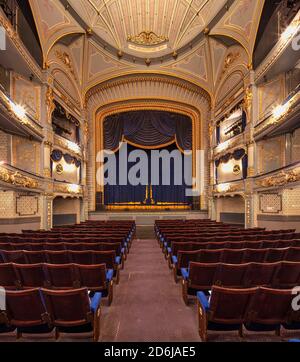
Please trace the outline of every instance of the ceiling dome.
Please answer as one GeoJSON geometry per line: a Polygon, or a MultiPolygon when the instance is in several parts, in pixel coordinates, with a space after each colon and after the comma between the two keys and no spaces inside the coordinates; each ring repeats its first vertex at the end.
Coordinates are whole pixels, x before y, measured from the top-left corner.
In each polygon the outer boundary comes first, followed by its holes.
{"type": "Polygon", "coordinates": [[[77,15],[97,36],[119,51],[143,57],[157,57],[174,51],[182,47],[187,44],[200,34],[224,6],[227,0],[69,0],[69,4],[77,15]]]}

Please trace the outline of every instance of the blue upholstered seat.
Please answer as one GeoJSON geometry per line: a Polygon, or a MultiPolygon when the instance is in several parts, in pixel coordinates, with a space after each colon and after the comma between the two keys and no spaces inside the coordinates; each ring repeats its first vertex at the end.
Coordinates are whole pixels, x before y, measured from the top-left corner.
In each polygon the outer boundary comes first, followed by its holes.
{"type": "Polygon", "coordinates": [[[106,275],[107,281],[111,281],[113,279],[114,271],[113,269],[109,269],[108,271],[107,269],[106,275]]]}
{"type": "Polygon", "coordinates": [[[182,276],[185,280],[188,280],[189,276],[189,270],[186,268],[181,268],[181,272],[182,276]]]}
{"type": "Polygon", "coordinates": [[[172,260],[173,264],[175,264],[176,265],[178,261],[178,260],[176,256],[172,256],[172,260]]]}
{"type": "Polygon", "coordinates": [[[119,265],[121,262],[121,257],[119,256],[118,255],[115,259],[115,263],[119,265]]]}

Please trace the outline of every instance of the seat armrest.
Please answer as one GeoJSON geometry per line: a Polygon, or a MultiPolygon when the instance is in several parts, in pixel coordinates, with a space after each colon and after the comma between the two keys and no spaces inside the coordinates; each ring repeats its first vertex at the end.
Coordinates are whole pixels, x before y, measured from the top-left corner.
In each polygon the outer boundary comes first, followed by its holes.
{"type": "Polygon", "coordinates": [[[106,271],[106,278],[109,283],[113,278],[114,270],[112,269],[110,269],[106,271]]]}
{"type": "Polygon", "coordinates": [[[119,256],[118,255],[115,259],[115,262],[118,266],[121,262],[121,257],[119,256]]]}
{"type": "Polygon", "coordinates": [[[102,297],[102,293],[97,292],[91,299],[91,309],[94,314],[100,306],[101,301],[102,297]]]}
{"type": "Polygon", "coordinates": [[[172,256],[172,261],[174,265],[176,265],[178,261],[178,260],[176,256],[172,256]]]}
{"type": "Polygon", "coordinates": [[[208,311],[210,306],[209,303],[209,302],[206,296],[203,292],[197,292],[197,299],[201,305],[202,307],[205,311],[208,311]]]}
{"type": "Polygon", "coordinates": [[[185,268],[181,268],[181,272],[182,276],[185,280],[188,280],[189,276],[189,270],[185,268]]]}

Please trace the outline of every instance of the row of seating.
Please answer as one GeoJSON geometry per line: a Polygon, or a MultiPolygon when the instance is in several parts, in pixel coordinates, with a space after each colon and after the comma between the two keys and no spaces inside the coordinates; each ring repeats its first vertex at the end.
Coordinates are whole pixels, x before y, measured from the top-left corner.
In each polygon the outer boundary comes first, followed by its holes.
{"type": "Polygon", "coordinates": [[[113,275],[114,273],[112,269],[107,269],[105,264],[93,265],[66,264],[64,265],[42,264],[44,263],[26,265],[10,263],[0,264],[0,285],[8,290],[12,290],[36,288],[44,287],[54,289],[71,289],[85,287],[90,291],[95,292],[101,292],[108,296],[109,304],[111,304],[113,297],[113,275]]]}
{"type": "Polygon", "coordinates": [[[181,268],[188,268],[191,262],[206,263],[216,263],[239,264],[256,262],[257,263],[269,263],[283,261],[300,262],[300,248],[289,247],[291,248],[277,249],[227,249],[213,250],[185,251],[178,251],[178,256],[172,256],[172,264],[175,282],[177,282],[177,276],[180,275],[181,268]]]}
{"type": "Polygon", "coordinates": [[[182,282],[182,295],[186,304],[188,304],[188,295],[194,295],[198,291],[210,291],[214,285],[225,287],[236,288],[245,288],[261,286],[267,286],[280,289],[293,288],[300,284],[300,263],[290,262],[264,263],[251,263],[236,265],[221,263],[215,263],[211,264],[190,262],[189,268],[181,268],[182,282]]]}
{"type": "Polygon", "coordinates": [[[277,249],[291,247],[300,247],[300,240],[274,240],[276,241],[268,240],[262,240],[264,241],[238,242],[225,242],[221,243],[213,242],[204,243],[190,242],[172,242],[171,247],[167,248],[166,254],[166,258],[178,255],[178,251],[188,251],[203,250],[232,249],[277,249]]]}
{"type": "Polygon", "coordinates": [[[39,251],[35,252],[25,251],[0,251],[0,256],[3,258],[0,261],[0,267],[2,262],[3,263],[32,264],[40,263],[57,264],[57,265],[74,263],[77,264],[88,265],[105,264],[107,269],[113,269],[117,284],[119,283],[120,268],[122,267],[122,259],[116,255],[115,251],[45,251],[39,251]]]}
{"type": "Polygon", "coordinates": [[[30,334],[45,334],[52,333],[55,329],[55,338],[58,339],[61,333],[85,333],[92,332],[94,342],[99,341],[100,333],[100,321],[102,293],[98,292],[89,297],[88,288],[80,288],[82,289],[66,290],[61,291],[45,289],[33,289],[21,291],[6,291],[6,311],[0,311],[0,333],[9,333],[17,330],[17,338],[21,338],[23,333],[30,334]]]}
{"type": "Polygon", "coordinates": [[[249,331],[256,332],[274,331],[280,337],[282,327],[288,330],[300,330],[300,308],[293,308],[295,301],[295,291],[289,289],[285,290],[272,289],[263,287],[243,289],[231,289],[214,286],[209,297],[200,291],[197,294],[198,306],[199,334],[203,342],[208,340],[208,330],[237,331],[242,338],[244,329],[249,331]]]}

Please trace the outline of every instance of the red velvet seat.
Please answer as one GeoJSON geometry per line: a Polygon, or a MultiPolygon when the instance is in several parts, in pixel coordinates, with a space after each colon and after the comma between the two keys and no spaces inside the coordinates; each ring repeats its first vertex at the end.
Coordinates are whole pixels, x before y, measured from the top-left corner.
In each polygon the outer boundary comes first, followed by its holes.
{"type": "Polygon", "coordinates": [[[5,288],[6,289],[11,289],[13,290],[20,287],[19,280],[20,279],[18,274],[12,263],[4,263],[0,264],[0,286],[5,288]]]}
{"type": "Polygon", "coordinates": [[[243,259],[244,250],[233,249],[233,250],[228,249],[224,249],[222,255],[221,260],[219,260],[223,263],[232,264],[241,264],[243,259]]]}
{"type": "Polygon", "coordinates": [[[273,278],[273,287],[280,288],[293,288],[300,285],[300,263],[294,262],[285,262],[285,261],[280,263],[280,265],[276,271],[273,278]]]}
{"type": "Polygon", "coordinates": [[[25,251],[26,258],[28,262],[28,264],[33,264],[46,263],[47,261],[47,256],[45,251],[25,251]]]}
{"type": "Polygon", "coordinates": [[[280,267],[280,263],[250,263],[244,276],[244,281],[243,286],[246,287],[269,286],[271,286],[273,281],[273,277],[276,272],[277,268],[280,267]]]}
{"type": "Polygon", "coordinates": [[[69,251],[69,256],[71,261],[76,264],[89,265],[93,264],[93,252],[91,251],[69,251]]]}
{"type": "Polygon", "coordinates": [[[44,264],[35,264],[21,265],[15,264],[15,267],[19,275],[20,285],[22,288],[29,289],[33,288],[50,287],[47,283],[48,279],[49,279],[46,274],[46,271],[44,267],[44,264]]]}
{"type": "Polygon", "coordinates": [[[285,259],[285,256],[288,250],[288,248],[281,249],[281,248],[279,249],[268,249],[268,251],[266,255],[265,262],[270,263],[277,262],[281,261],[285,259]]]}
{"type": "Polygon", "coordinates": [[[285,256],[285,260],[288,261],[296,262],[300,262],[300,248],[292,247],[290,247],[285,256]]]}
{"type": "Polygon", "coordinates": [[[45,333],[49,333],[54,329],[51,325],[48,313],[41,297],[39,289],[29,289],[31,290],[19,291],[7,291],[6,295],[7,303],[7,318],[12,326],[16,327],[18,332],[17,336],[20,338],[24,332],[32,334],[36,333],[40,334],[45,333]]]}
{"type": "Polygon", "coordinates": [[[3,251],[2,254],[3,258],[6,263],[12,263],[27,264],[28,261],[27,260],[25,253],[22,251],[3,251]]]}
{"type": "Polygon", "coordinates": [[[214,284],[219,286],[231,288],[236,288],[243,287],[243,285],[245,274],[250,264],[239,264],[235,265],[231,264],[225,264],[221,263],[218,267],[216,271],[214,284]]]}
{"type": "Polygon", "coordinates": [[[64,251],[65,249],[65,247],[64,243],[61,242],[57,243],[50,243],[48,242],[44,244],[44,250],[51,251],[64,251]]]}
{"type": "Polygon", "coordinates": [[[212,289],[211,297],[209,303],[202,293],[197,293],[198,301],[199,334],[203,342],[207,340],[208,334],[208,330],[238,330],[241,336],[242,334],[242,327],[248,312],[248,308],[251,301],[257,290],[257,288],[245,289],[232,289],[215,286],[212,289]]]}
{"type": "Polygon", "coordinates": [[[65,251],[46,251],[46,254],[48,263],[53,264],[67,264],[71,262],[71,260],[69,256],[69,252],[65,251]]]}
{"type": "Polygon", "coordinates": [[[264,262],[265,256],[266,258],[267,250],[265,249],[246,249],[244,253],[243,262],[246,263],[252,263],[250,262],[260,263],[264,262]]]}
{"type": "Polygon", "coordinates": [[[200,253],[200,259],[201,263],[217,263],[221,261],[223,250],[201,250],[200,253]]]}
{"type": "Polygon", "coordinates": [[[282,290],[266,288],[261,287],[252,299],[250,303],[245,325],[246,329],[252,331],[276,331],[276,335],[280,335],[280,326],[287,320],[292,308],[292,297],[291,290],[282,290]]]}
{"type": "Polygon", "coordinates": [[[113,302],[113,286],[112,273],[108,273],[105,264],[101,264],[99,265],[77,265],[73,266],[78,269],[77,270],[79,277],[80,286],[88,288],[88,290],[95,292],[102,292],[103,297],[107,296],[109,305],[113,302]]]}
{"type": "Polygon", "coordinates": [[[101,297],[101,293],[96,293],[92,301],[90,299],[88,295],[88,290],[85,288],[68,291],[67,290],[61,291],[55,291],[46,289],[42,289],[42,291],[45,301],[46,308],[50,316],[51,322],[56,328],[56,338],[58,338],[61,332],[64,333],[74,333],[93,332],[93,340],[98,342],[100,334],[100,315],[101,311],[100,307],[101,297]]]}
{"type": "Polygon", "coordinates": [[[47,275],[48,279],[46,284],[52,287],[50,288],[57,289],[67,289],[78,288],[80,284],[79,283],[79,278],[75,268],[73,264],[56,264],[58,265],[52,264],[45,264],[45,268],[47,275]]]}

